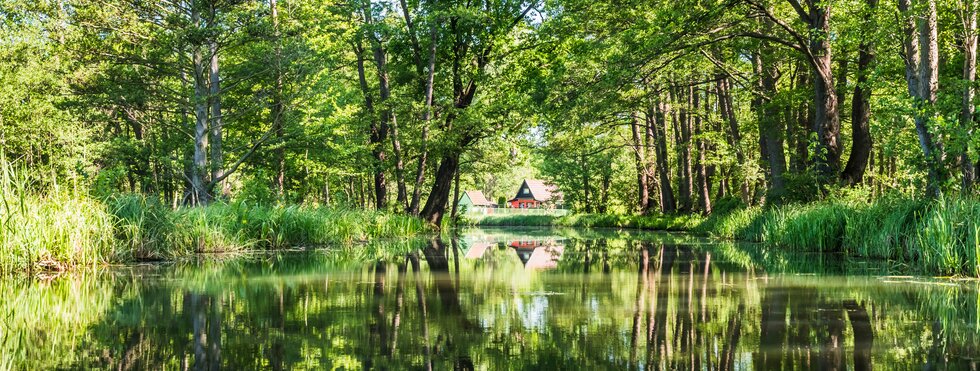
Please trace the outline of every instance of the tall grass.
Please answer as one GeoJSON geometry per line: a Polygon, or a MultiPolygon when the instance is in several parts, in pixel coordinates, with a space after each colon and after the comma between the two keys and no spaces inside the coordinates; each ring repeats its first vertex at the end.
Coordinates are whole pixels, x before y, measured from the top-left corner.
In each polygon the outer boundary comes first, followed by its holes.
{"type": "Polygon", "coordinates": [[[44,193],[35,190],[24,175],[26,171],[17,170],[0,155],[0,273],[19,271],[64,270],[74,266],[123,261],[170,259],[196,253],[229,252],[252,248],[277,248],[333,244],[379,238],[412,237],[431,231],[419,218],[371,211],[349,210],[302,206],[271,206],[240,203],[231,204],[217,203],[204,207],[171,209],[153,198],[136,195],[116,195],[100,201],[77,189],[67,190],[57,187],[44,193]]]}
{"type": "Polygon", "coordinates": [[[109,202],[120,223],[121,238],[138,259],[167,259],[198,253],[229,252],[252,248],[264,249],[334,244],[378,238],[412,237],[426,233],[430,230],[419,218],[369,211],[300,206],[270,206],[241,203],[230,204],[218,203],[204,207],[172,209],[138,195],[127,195],[113,198],[109,202]]]}
{"type": "Polygon", "coordinates": [[[99,202],[80,195],[77,191],[70,191],[57,187],[47,194],[31,192],[31,186],[24,175],[27,171],[16,171],[9,162],[0,159],[0,258],[0,271],[50,269],[60,270],[74,265],[95,263],[108,260],[114,255],[113,218],[99,202]]]}

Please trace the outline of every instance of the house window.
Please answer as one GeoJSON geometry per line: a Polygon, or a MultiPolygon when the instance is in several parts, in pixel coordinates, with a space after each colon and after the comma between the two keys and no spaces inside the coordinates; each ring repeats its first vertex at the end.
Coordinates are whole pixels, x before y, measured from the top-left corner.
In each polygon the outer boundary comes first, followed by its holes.
{"type": "Polygon", "coordinates": [[[521,193],[524,195],[530,194],[529,193],[529,189],[526,187],[522,189],[521,193]]]}

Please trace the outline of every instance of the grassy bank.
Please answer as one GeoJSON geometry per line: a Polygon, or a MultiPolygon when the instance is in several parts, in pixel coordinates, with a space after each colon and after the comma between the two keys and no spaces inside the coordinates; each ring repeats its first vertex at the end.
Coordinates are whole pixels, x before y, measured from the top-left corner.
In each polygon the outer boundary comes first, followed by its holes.
{"type": "Polygon", "coordinates": [[[407,237],[427,233],[428,229],[422,221],[413,217],[368,211],[359,211],[303,206],[273,206],[217,203],[206,207],[172,209],[149,198],[136,195],[122,195],[103,200],[97,200],[76,192],[54,192],[45,196],[20,191],[16,188],[3,188],[0,197],[0,272],[53,269],[110,262],[171,259],[195,253],[226,252],[247,249],[261,249],[332,244],[377,238],[407,237]]]}
{"type": "Polygon", "coordinates": [[[908,264],[914,270],[927,274],[980,276],[980,201],[973,199],[947,199],[932,202],[905,198],[889,198],[872,202],[832,200],[806,204],[793,204],[770,208],[754,207],[739,207],[717,212],[708,217],[688,216],[639,216],[575,215],[562,217],[528,216],[487,217],[475,223],[485,226],[519,225],[630,228],[664,230],[682,230],[716,237],[764,243],[795,251],[814,251],[844,254],[857,257],[890,259],[908,264]]]}

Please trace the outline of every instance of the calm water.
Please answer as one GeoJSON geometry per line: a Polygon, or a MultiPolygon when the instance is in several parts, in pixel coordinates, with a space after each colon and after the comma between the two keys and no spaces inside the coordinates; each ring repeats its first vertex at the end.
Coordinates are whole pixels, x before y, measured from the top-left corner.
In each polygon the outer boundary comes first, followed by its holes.
{"type": "Polygon", "coordinates": [[[784,253],[669,234],[626,234],[609,232],[493,229],[468,231],[455,240],[385,242],[353,247],[236,257],[213,257],[185,263],[114,268],[45,280],[22,278],[0,279],[3,298],[0,304],[0,369],[104,368],[121,369],[566,369],[972,369],[979,354],[977,282],[892,276],[890,265],[784,253]]]}

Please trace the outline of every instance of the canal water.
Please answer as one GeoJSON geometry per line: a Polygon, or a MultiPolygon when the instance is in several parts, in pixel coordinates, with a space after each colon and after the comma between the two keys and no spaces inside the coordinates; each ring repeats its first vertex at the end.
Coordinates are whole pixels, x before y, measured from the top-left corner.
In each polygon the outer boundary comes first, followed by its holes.
{"type": "Polygon", "coordinates": [[[85,270],[55,278],[13,277],[0,279],[0,369],[148,369],[161,370],[216,369],[239,370],[262,369],[573,369],[577,370],[744,369],[975,369],[979,350],[977,281],[895,275],[903,269],[883,261],[855,261],[840,257],[798,254],[677,234],[537,229],[472,229],[455,238],[373,242],[365,245],[232,256],[206,256],[183,262],[85,270]]]}

